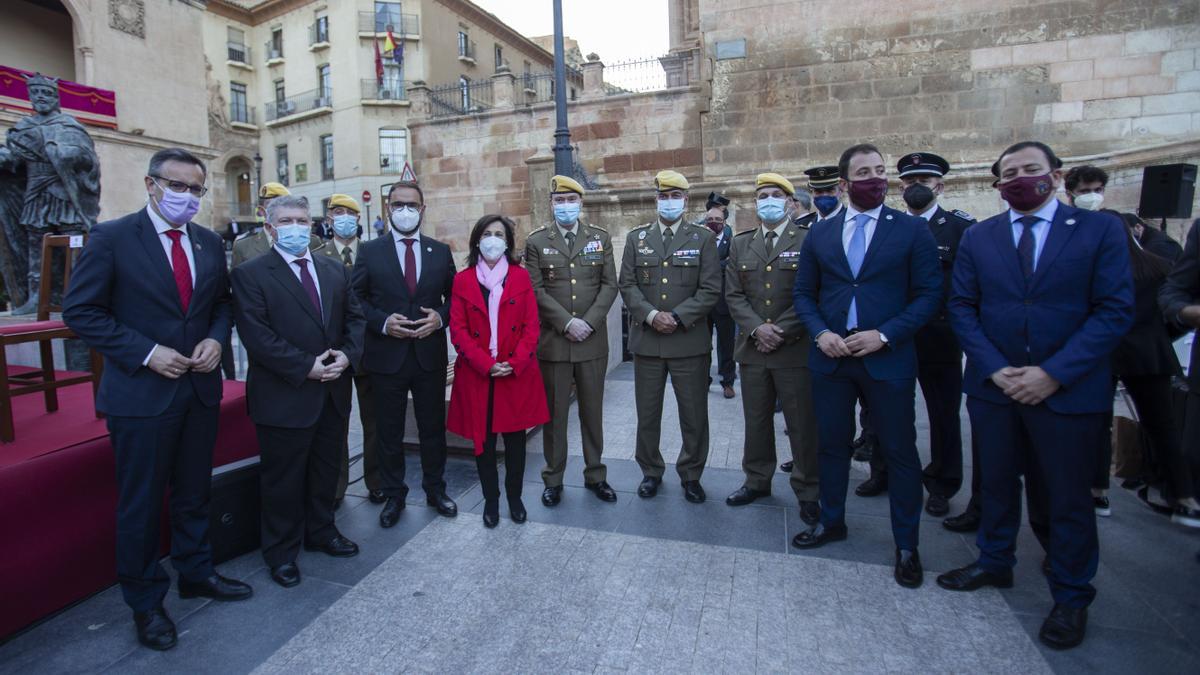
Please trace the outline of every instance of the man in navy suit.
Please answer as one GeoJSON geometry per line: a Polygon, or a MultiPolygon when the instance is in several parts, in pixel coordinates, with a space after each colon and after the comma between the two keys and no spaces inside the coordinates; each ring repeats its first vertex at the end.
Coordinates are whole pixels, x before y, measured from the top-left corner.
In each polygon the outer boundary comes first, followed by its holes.
{"type": "Polygon", "coordinates": [[[208,536],[212,452],[217,434],[222,387],[218,364],[231,329],[230,289],[221,237],[191,221],[205,192],[206,167],[198,158],[180,148],[168,148],[153,155],[144,181],[150,202],[145,209],[95,226],[74,270],[64,302],[63,320],[81,339],[104,356],[105,365],[96,402],[98,410],[105,413],[115,456],[118,493],[117,516],[117,572],[125,602],[132,608],[140,643],[161,651],[176,645],[175,626],[161,605],[171,583],[158,558],[163,495],[170,489],[171,555],[181,597],[207,597],[219,600],[240,600],[251,596],[249,585],[219,576],[214,570],[208,536]]]}
{"type": "Polygon", "coordinates": [[[796,313],[815,339],[809,360],[819,441],[820,522],[792,539],[797,548],[810,548],[846,538],[845,502],[855,429],[855,405],[860,396],[867,402],[881,452],[886,452],[890,473],[889,497],[896,552],[894,576],[899,585],[912,588],[922,585],[923,573],[918,551],[919,520],[922,503],[922,473],[916,446],[915,415],[915,382],[917,362],[913,339],[917,331],[935,315],[941,302],[942,288],[936,245],[924,220],[882,205],[887,191],[886,166],[878,148],[863,143],[845,150],[839,162],[840,181],[850,200],[845,209],[815,224],[803,244],[793,294],[796,313]]]}
{"type": "Polygon", "coordinates": [[[1076,647],[1084,638],[1088,607],[1096,594],[1091,582],[1098,565],[1097,532],[1090,488],[1095,472],[1095,450],[1105,432],[1105,412],[1112,409],[1110,355],[1132,324],[1134,291],[1125,233],[1121,221],[1109,214],[1086,211],[1059,202],[1054,194],[1062,185],[1061,162],[1049,147],[1037,142],[1021,142],[1005,150],[998,163],[999,188],[1010,209],[966,230],[958,250],[949,309],[952,325],[968,358],[963,383],[974,437],[978,439],[982,474],[982,516],[977,542],[980,553],[977,562],[937,577],[940,587],[967,592],[987,585],[1010,588],[1020,519],[1020,476],[1024,476],[1031,521],[1048,524],[1048,581],[1055,604],[1038,635],[1050,648],[1076,647]]]}

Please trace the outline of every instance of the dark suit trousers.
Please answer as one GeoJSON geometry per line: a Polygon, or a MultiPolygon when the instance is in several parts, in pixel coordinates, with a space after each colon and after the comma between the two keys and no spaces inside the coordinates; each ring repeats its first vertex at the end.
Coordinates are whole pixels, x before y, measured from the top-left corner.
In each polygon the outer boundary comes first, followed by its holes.
{"type": "Polygon", "coordinates": [[[160,416],[143,418],[108,416],[107,424],[114,449],[118,492],[116,545],[118,577],[126,603],[135,611],[147,611],[160,605],[169,588],[170,580],[159,560],[160,529],[164,496],[170,488],[171,561],[181,578],[199,582],[214,574],[209,537],[209,507],[213,449],[217,435],[219,406],[204,406],[195,395],[189,376],[185,376],[166,410],[160,416]]]}
{"type": "Polygon", "coordinates": [[[915,383],[913,379],[874,380],[859,358],[842,358],[834,374],[812,373],[812,390],[820,446],[819,459],[821,521],[826,527],[844,524],[846,495],[855,429],[855,405],[861,395],[870,411],[872,426],[878,437],[878,446],[875,451],[885,453],[890,468],[889,489],[893,535],[897,548],[916,551],[918,544],[922,495],[920,462],[916,447],[915,416],[915,383]]]}
{"type": "Polygon", "coordinates": [[[708,319],[711,332],[715,332],[718,373],[722,385],[732,386],[736,379],[736,367],[734,359],[735,339],[735,323],[731,315],[720,313],[714,310],[709,315],[708,319]]]}
{"type": "Polygon", "coordinates": [[[926,489],[931,495],[936,494],[949,499],[958,492],[962,484],[963,472],[960,409],[962,398],[962,365],[955,363],[921,365],[918,371],[918,379],[926,404],[929,422],[931,462],[923,469],[923,481],[926,489]]]}
{"type": "Polygon", "coordinates": [[[439,494],[445,491],[444,471],[447,457],[445,424],[446,416],[446,369],[443,365],[430,372],[421,369],[415,357],[410,354],[398,373],[388,375],[372,373],[371,378],[375,396],[380,459],[381,488],[385,496],[406,499],[409,489],[405,483],[406,467],[404,444],[408,397],[411,391],[419,439],[422,474],[422,486],[427,495],[439,494]]]}
{"type": "MultiPolygon", "coordinates": [[[[500,493],[497,454],[496,450],[498,435],[503,437],[505,453],[505,496],[510,501],[521,499],[526,458],[527,432],[523,430],[499,434],[489,432],[485,438],[483,452],[475,457],[482,492],[486,500],[498,500],[500,493]]],[[[492,421],[494,390],[494,379],[489,381],[487,428],[491,429],[492,421]]]]}
{"type": "Polygon", "coordinates": [[[1001,405],[974,398],[967,398],[973,433],[979,440],[982,469],[982,519],[977,539],[980,566],[997,572],[1015,566],[1016,541],[1021,519],[1021,479],[1024,475],[1031,521],[1043,523],[1041,530],[1051,569],[1048,581],[1055,602],[1072,607],[1089,606],[1096,593],[1090,582],[1096,573],[1099,555],[1096,523],[1090,489],[1097,445],[1104,431],[1104,413],[1066,415],[1053,412],[1045,405],[1001,405]]]}
{"type": "Polygon", "coordinates": [[[338,535],[334,520],[334,497],[339,471],[339,454],[344,444],[346,419],[338,411],[328,395],[316,424],[304,428],[288,428],[256,425],[261,455],[260,469],[262,502],[262,549],[265,562],[272,568],[296,560],[303,539],[322,545],[338,535]]]}
{"type": "MultiPolygon", "coordinates": [[[[375,397],[371,384],[370,375],[356,375],[353,380],[357,398],[359,415],[363,436],[363,449],[362,456],[364,484],[368,490],[373,491],[380,489],[380,480],[378,437],[375,412],[375,397]]],[[[343,499],[349,483],[349,458],[348,435],[349,418],[347,418],[347,441],[341,457],[341,465],[335,499],[343,499]]]]}

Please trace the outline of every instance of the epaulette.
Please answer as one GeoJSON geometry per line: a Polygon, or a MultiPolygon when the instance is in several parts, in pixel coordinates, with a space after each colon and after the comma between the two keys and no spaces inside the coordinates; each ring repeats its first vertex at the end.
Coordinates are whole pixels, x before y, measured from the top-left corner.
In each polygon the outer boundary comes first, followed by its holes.
{"type": "Polygon", "coordinates": [[[586,224],[585,226],[591,229],[597,230],[606,234],[609,234],[606,229],[592,224],[586,224]]]}
{"type": "Polygon", "coordinates": [[[531,231],[529,234],[532,235],[547,229],[547,226],[541,226],[531,231]]]}
{"type": "Polygon", "coordinates": [[[631,228],[631,231],[641,230],[642,229],[647,229],[653,226],[655,224],[653,223],[647,223],[645,224],[631,228]]]}
{"type": "Polygon", "coordinates": [[[975,221],[975,218],[969,214],[961,210],[955,209],[950,212],[954,215],[960,218],[964,219],[968,221],[975,221]]]}

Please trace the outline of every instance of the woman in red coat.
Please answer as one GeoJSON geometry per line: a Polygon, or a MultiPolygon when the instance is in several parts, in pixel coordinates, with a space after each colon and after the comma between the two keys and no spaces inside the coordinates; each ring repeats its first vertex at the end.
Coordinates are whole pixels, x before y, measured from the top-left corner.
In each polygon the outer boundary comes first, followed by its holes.
{"type": "Polygon", "coordinates": [[[527,514],[521,498],[525,460],[526,431],[549,420],[543,382],[536,357],[539,329],[536,301],[528,274],[512,255],[514,248],[514,224],[501,215],[488,215],[476,222],[469,239],[468,267],[456,275],[451,296],[450,337],[458,353],[446,428],[473,441],[478,472],[485,499],[483,522],[488,528],[498,525],[499,483],[496,452],[497,435],[503,435],[505,454],[505,490],[513,522],[524,523],[527,514]]]}

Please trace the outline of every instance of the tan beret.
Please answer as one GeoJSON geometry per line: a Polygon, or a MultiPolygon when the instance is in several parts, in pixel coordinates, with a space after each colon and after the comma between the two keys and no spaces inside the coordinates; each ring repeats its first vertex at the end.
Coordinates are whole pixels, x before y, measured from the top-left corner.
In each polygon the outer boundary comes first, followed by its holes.
{"type": "Polygon", "coordinates": [[[775,186],[780,188],[790,196],[794,196],[795,190],[793,184],[787,179],[780,174],[769,172],[757,174],[756,183],[756,189],[766,186],[775,186]]]}
{"type": "Polygon", "coordinates": [[[686,178],[681,174],[672,170],[659,171],[655,178],[655,189],[661,192],[673,189],[688,190],[689,184],[686,178]]]}
{"type": "Polygon", "coordinates": [[[569,177],[560,175],[556,175],[551,178],[551,193],[573,192],[583,196],[585,193],[583,186],[575,180],[569,177]]]}
{"type": "Polygon", "coordinates": [[[347,208],[357,213],[361,213],[361,209],[358,202],[355,199],[348,195],[342,194],[335,194],[331,196],[328,206],[331,208],[339,206],[347,208]]]}

